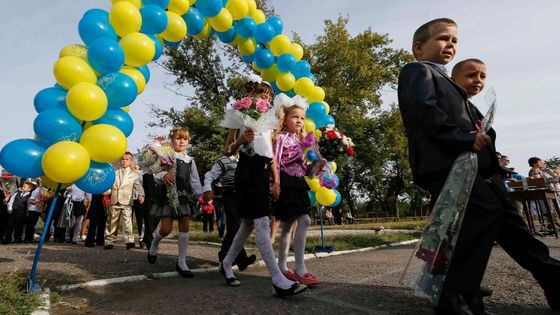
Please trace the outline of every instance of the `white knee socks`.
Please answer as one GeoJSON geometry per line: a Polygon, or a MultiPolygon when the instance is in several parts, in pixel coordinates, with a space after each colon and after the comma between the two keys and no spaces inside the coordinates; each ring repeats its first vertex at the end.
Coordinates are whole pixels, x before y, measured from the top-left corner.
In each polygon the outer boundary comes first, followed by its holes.
{"type": "Polygon", "coordinates": [[[291,234],[290,232],[293,222],[282,222],[281,229],[281,233],[279,245],[278,264],[280,270],[284,273],[288,271],[287,262],[287,258],[288,258],[291,239],[291,234]]]}
{"type": "Polygon", "coordinates": [[[189,233],[187,232],[181,232],[179,233],[178,244],[178,264],[181,270],[189,270],[189,268],[186,263],[186,258],[188,246],[189,237],[189,233]]]}
{"type": "Polygon", "coordinates": [[[274,255],[274,252],[270,238],[270,231],[269,218],[267,216],[252,220],[255,226],[256,242],[261,256],[265,263],[265,264],[271,275],[273,284],[283,289],[289,289],[293,283],[293,282],[287,279],[282,273],[279,268],[274,255]]]}
{"type": "Polygon", "coordinates": [[[153,239],[149,250],[149,254],[153,256],[157,255],[157,252],[160,241],[164,238],[160,235],[159,230],[158,228],[153,234],[153,239]]]}
{"type": "Polygon", "coordinates": [[[237,256],[244,246],[246,241],[250,235],[253,229],[253,221],[246,219],[242,219],[238,230],[230,247],[227,254],[224,258],[222,262],[226,276],[226,277],[230,278],[234,277],[232,269],[232,264],[237,256]]]}
{"type": "Polygon", "coordinates": [[[295,237],[295,251],[296,273],[303,276],[304,274],[308,272],[305,266],[305,259],[304,261],[305,250],[307,231],[310,224],[310,219],[309,215],[305,214],[297,218],[298,223],[297,225],[295,237]]]}

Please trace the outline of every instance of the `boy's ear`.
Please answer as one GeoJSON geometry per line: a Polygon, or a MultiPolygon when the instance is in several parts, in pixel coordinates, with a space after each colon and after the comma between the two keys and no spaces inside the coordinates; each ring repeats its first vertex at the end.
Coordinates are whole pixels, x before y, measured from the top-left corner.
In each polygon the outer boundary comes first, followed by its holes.
{"type": "Polygon", "coordinates": [[[422,51],[422,43],[418,42],[416,42],[412,44],[413,54],[414,56],[418,56],[421,55],[422,51]]]}

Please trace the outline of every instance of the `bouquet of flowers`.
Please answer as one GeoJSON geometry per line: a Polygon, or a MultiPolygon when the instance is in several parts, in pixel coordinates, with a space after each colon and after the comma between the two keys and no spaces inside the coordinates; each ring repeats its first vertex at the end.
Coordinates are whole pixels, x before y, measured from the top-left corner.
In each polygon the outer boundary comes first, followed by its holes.
{"type": "Polygon", "coordinates": [[[248,96],[239,100],[233,105],[233,109],[238,111],[245,115],[250,117],[256,121],[260,118],[260,116],[271,108],[271,103],[266,99],[248,97],[248,96]]]}
{"type": "Polygon", "coordinates": [[[344,154],[351,157],[354,155],[354,144],[352,141],[352,139],[344,135],[344,133],[333,127],[320,127],[322,134],[319,140],[319,145],[322,156],[331,161],[340,156],[344,154]]]}
{"type": "MultiPolygon", "coordinates": [[[[147,169],[149,173],[156,174],[165,171],[175,174],[176,168],[176,161],[175,152],[170,141],[165,141],[165,137],[161,136],[155,138],[155,142],[145,147],[145,148],[139,158],[140,167],[147,169]]],[[[167,197],[169,201],[169,205],[175,215],[178,215],[179,203],[179,197],[176,185],[174,184],[169,184],[165,183],[167,190],[167,197]]]]}
{"type": "Polygon", "coordinates": [[[17,190],[16,181],[16,176],[4,171],[1,175],[0,178],[0,185],[3,191],[7,193],[7,192],[12,193],[16,191],[17,190]]]}

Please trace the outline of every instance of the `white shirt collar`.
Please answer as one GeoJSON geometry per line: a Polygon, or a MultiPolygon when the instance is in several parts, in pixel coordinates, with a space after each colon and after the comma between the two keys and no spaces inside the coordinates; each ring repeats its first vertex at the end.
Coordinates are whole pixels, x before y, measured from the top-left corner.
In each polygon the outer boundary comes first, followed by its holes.
{"type": "Polygon", "coordinates": [[[429,64],[435,66],[439,69],[444,73],[447,75],[448,75],[447,68],[446,69],[445,65],[436,63],[429,61],[420,61],[423,63],[429,64]]]}

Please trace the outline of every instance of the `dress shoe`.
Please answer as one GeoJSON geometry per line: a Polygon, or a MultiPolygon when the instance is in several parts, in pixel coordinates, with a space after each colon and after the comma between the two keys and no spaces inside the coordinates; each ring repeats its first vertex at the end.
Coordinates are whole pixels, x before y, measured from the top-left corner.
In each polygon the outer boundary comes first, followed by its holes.
{"type": "Polygon", "coordinates": [[[222,262],[221,261],[218,267],[219,271],[225,279],[226,281],[229,286],[238,286],[242,283],[235,277],[228,278],[225,273],[224,267],[222,262]]]}
{"type": "Polygon", "coordinates": [[[114,245],[110,244],[106,244],[104,247],[105,250],[109,250],[114,248],[114,245]]]}
{"type": "Polygon", "coordinates": [[[91,247],[89,248],[95,247],[95,244],[93,243],[86,242],[85,245],[85,247],[91,247]]]}
{"type": "Polygon", "coordinates": [[[488,297],[492,295],[493,294],[493,290],[489,288],[485,287],[481,287],[480,289],[480,293],[482,297],[488,297]]]}
{"type": "Polygon", "coordinates": [[[11,243],[11,241],[7,239],[5,239],[1,241],[1,244],[6,245],[11,243]]]}
{"type": "Polygon", "coordinates": [[[142,248],[140,249],[144,248],[145,244],[143,241],[139,241],[139,248],[142,248]]]}
{"type": "Polygon", "coordinates": [[[480,291],[475,294],[470,296],[468,295],[463,295],[463,298],[466,303],[469,307],[473,314],[478,315],[496,315],[485,310],[485,307],[483,301],[482,295],[480,291]]]}
{"type": "Polygon", "coordinates": [[[475,314],[469,307],[464,300],[461,294],[452,290],[444,289],[441,294],[438,305],[435,308],[435,313],[438,315],[473,315],[475,314]]]}
{"type": "Polygon", "coordinates": [[[157,260],[157,254],[155,255],[150,255],[149,251],[148,250],[147,258],[150,264],[155,264],[157,260]]]}
{"type": "Polygon", "coordinates": [[[178,274],[182,277],[187,278],[192,278],[194,275],[192,271],[188,269],[186,270],[182,270],[178,264],[176,264],[176,270],[178,274]]]}
{"type": "Polygon", "coordinates": [[[126,249],[128,249],[126,250],[131,249],[135,247],[135,244],[133,243],[126,243],[126,249]]]}
{"type": "Polygon", "coordinates": [[[237,262],[237,264],[239,271],[243,271],[247,269],[248,266],[253,264],[256,260],[256,256],[254,253],[253,255],[246,257],[241,261],[239,262],[237,262]]]}
{"type": "Polygon", "coordinates": [[[295,282],[291,287],[287,289],[283,289],[279,287],[278,287],[273,284],[273,288],[275,292],[274,296],[277,297],[284,297],[291,296],[299,294],[303,292],[308,288],[305,284],[301,284],[297,282],[295,282]]]}
{"type": "Polygon", "coordinates": [[[545,288],[544,293],[546,298],[549,305],[552,310],[556,312],[560,312],[560,291],[550,290],[546,290],[545,288]]]}
{"type": "Polygon", "coordinates": [[[282,274],[288,279],[292,281],[297,282],[304,284],[308,286],[318,285],[320,281],[319,281],[317,277],[309,273],[305,273],[305,274],[301,276],[294,271],[293,270],[289,270],[286,272],[282,274]]]}

